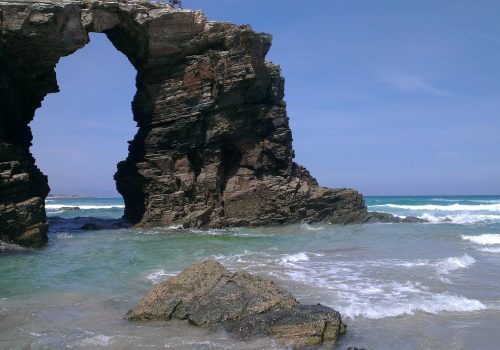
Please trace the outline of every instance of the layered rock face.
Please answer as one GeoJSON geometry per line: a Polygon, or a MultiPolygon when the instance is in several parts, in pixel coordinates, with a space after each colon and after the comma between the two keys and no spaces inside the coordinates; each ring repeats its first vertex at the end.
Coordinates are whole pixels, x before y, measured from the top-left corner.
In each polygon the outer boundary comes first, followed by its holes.
{"type": "Polygon", "coordinates": [[[96,1],[54,1],[0,0],[0,239],[27,245],[40,245],[46,241],[46,226],[44,199],[49,191],[46,178],[37,168],[29,150],[32,139],[29,123],[46,94],[59,91],[54,70],[58,60],[84,46],[89,41],[88,32],[104,32],[116,48],[126,55],[137,71],[137,93],[132,104],[133,114],[139,130],[129,147],[129,157],[119,164],[115,178],[126,205],[125,216],[131,223],[146,226],[180,223],[186,227],[216,227],[234,225],[258,225],[299,221],[360,222],[367,215],[363,197],[352,189],[322,189],[307,170],[293,162],[292,138],[284,100],[284,83],[279,67],[264,60],[271,43],[271,35],[253,32],[251,27],[208,21],[200,11],[174,10],[169,5],[136,0],[96,1]]]}
{"type": "Polygon", "coordinates": [[[157,286],[126,314],[128,320],[185,320],[194,325],[201,326],[219,326],[231,333],[243,338],[258,335],[266,335],[274,337],[281,343],[291,345],[295,348],[335,342],[345,331],[345,327],[338,312],[328,307],[320,305],[302,305],[288,292],[271,281],[243,272],[231,272],[216,261],[205,261],[189,266],[177,276],[168,279],[157,286]]]}

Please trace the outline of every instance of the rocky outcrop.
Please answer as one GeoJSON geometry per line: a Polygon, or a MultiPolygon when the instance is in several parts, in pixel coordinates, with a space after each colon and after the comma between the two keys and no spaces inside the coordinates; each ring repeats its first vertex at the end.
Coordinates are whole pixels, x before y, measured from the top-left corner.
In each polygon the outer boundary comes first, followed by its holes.
{"type": "Polygon", "coordinates": [[[85,223],[81,228],[81,230],[88,231],[95,231],[100,230],[100,226],[94,223],[85,223]]]}
{"type": "MultiPolygon", "coordinates": [[[[0,142],[0,240],[7,242],[14,242],[23,246],[38,247],[43,246],[47,241],[47,227],[44,200],[48,193],[47,180],[34,164],[34,160],[27,149],[11,144],[0,142]]],[[[3,98],[3,92],[0,92],[0,102],[3,98]]],[[[0,87],[3,81],[0,74],[0,87]]],[[[1,118],[4,114],[0,114],[0,125],[1,127],[1,118]]],[[[0,62],[0,73],[3,65],[0,62]]],[[[0,140],[2,136],[0,127],[0,140]]]]}
{"type": "Polygon", "coordinates": [[[407,216],[401,217],[393,215],[388,213],[376,212],[369,212],[363,217],[362,223],[426,223],[430,221],[412,216],[407,216]]]}
{"type": "Polygon", "coordinates": [[[258,335],[266,335],[271,336],[283,344],[292,344],[295,348],[326,343],[334,343],[346,330],[339,313],[332,309],[321,305],[302,305],[289,293],[271,281],[254,276],[246,272],[231,272],[219,263],[214,261],[206,261],[192,265],[178,275],[159,284],[132,309],[127,313],[126,318],[130,320],[185,320],[196,326],[219,326],[231,333],[243,338],[258,335]]]}
{"type": "Polygon", "coordinates": [[[137,93],[131,106],[139,131],[130,144],[128,158],[119,164],[115,177],[118,189],[125,199],[125,216],[131,223],[146,226],[180,223],[186,227],[215,227],[235,225],[258,225],[302,221],[327,221],[335,223],[361,222],[367,212],[362,196],[354,190],[321,188],[307,170],[293,162],[294,153],[284,98],[284,83],[279,67],[264,60],[272,42],[269,34],[254,32],[250,27],[210,21],[200,11],[176,10],[164,3],[152,3],[142,0],[50,0],[40,1],[18,0],[0,1],[0,239],[25,245],[42,245],[47,239],[44,200],[49,190],[46,177],[39,171],[29,151],[32,139],[29,124],[45,95],[59,91],[54,68],[59,59],[84,46],[89,41],[88,32],[104,32],[116,48],[126,55],[137,71],[137,93]]]}

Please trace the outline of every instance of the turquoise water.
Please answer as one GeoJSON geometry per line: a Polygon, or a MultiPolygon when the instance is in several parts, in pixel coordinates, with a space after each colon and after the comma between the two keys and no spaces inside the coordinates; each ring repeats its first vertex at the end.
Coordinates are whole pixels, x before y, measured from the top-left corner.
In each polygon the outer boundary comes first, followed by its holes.
{"type": "Polygon", "coordinates": [[[7,349],[142,349],[281,349],[268,339],[254,339],[247,342],[236,341],[223,333],[215,333],[178,323],[128,323],[122,316],[156,283],[180,271],[192,262],[207,258],[216,259],[232,269],[241,269],[272,278],[289,290],[304,303],[323,303],[340,311],[349,327],[348,332],[336,348],[341,349],[354,346],[376,349],[498,349],[500,335],[497,330],[500,317],[500,196],[484,197],[368,197],[369,210],[389,212],[400,216],[413,215],[429,219],[429,224],[378,224],[343,226],[302,224],[259,228],[236,228],[220,230],[140,229],[119,229],[123,206],[121,199],[48,198],[47,208],[51,224],[49,246],[38,251],[13,247],[0,253],[0,349],[7,349]],[[84,222],[95,222],[110,229],[92,232],[79,230],[84,222]],[[60,208],[76,206],[81,210],[64,210],[60,208]]]}
{"type": "Polygon", "coordinates": [[[91,198],[87,197],[75,198],[65,198],[49,197],[46,201],[46,210],[49,217],[58,217],[66,219],[70,219],[78,217],[95,217],[105,219],[119,219],[123,215],[124,207],[123,199],[119,198],[91,198]],[[78,208],[78,210],[65,210],[65,207],[70,208],[78,208]]]}

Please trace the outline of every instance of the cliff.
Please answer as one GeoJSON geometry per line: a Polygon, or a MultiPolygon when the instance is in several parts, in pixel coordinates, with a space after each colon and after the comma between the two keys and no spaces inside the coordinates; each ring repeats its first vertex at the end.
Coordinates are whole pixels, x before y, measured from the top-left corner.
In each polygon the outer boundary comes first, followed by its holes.
{"type": "Polygon", "coordinates": [[[272,43],[270,34],[255,32],[248,26],[208,21],[202,12],[172,9],[169,5],[138,0],[106,1],[54,1],[0,0],[0,239],[28,246],[41,246],[48,240],[44,201],[49,190],[46,178],[37,167],[29,150],[32,140],[29,124],[45,95],[59,91],[54,68],[61,57],[69,55],[87,44],[89,31],[105,33],[113,45],[126,55],[137,71],[137,92],[132,105],[133,114],[139,128],[137,135],[130,143],[128,158],[119,164],[115,177],[118,189],[125,199],[125,216],[132,224],[152,226],[180,223],[187,227],[216,227],[240,225],[260,225],[301,221],[343,223],[364,221],[367,214],[363,197],[352,189],[322,189],[307,170],[293,162],[292,136],[284,103],[284,82],[278,66],[264,59],[272,43]]]}

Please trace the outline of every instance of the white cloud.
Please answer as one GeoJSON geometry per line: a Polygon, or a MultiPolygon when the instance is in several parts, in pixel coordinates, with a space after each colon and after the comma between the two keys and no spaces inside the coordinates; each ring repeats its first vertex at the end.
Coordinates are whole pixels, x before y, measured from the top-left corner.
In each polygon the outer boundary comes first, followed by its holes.
{"type": "Polygon", "coordinates": [[[436,87],[422,79],[416,76],[408,74],[400,73],[389,73],[391,74],[386,74],[379,78],[379,82],[383,83],[400,92],[407,93],[425,93],[436,96],[447,97],[456,97],[456,95],[449,91],[436,87]]]}

